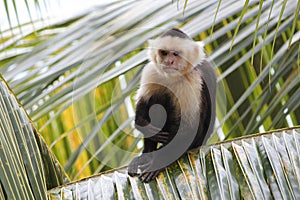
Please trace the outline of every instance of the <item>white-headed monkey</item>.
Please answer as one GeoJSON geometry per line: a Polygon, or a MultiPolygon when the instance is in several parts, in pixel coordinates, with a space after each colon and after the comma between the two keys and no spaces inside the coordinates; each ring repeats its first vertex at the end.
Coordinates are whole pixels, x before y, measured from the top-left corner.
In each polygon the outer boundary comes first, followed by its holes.
{"type": "Polygon", "coordinates": [[[135,124],[136,129],[142,132],[144,136],[144,148],[142,154],[132,160],[128,167],[128,173],[130,176],[139,175],[140,180],[144,182],[148,182],[152,180],[166,167],[176,160],[186,152],[191,149],[201,146],[206,138],[212,133],[215,119],[216,76],[213,68],[206,58],[203,47],[202,42],[196,42],[181,30],[173,28],[154,40],[149,40],[149,47],[148,54],[150,62],[144,68],[142,74],[140,87],[137,93],[135,124]]]}

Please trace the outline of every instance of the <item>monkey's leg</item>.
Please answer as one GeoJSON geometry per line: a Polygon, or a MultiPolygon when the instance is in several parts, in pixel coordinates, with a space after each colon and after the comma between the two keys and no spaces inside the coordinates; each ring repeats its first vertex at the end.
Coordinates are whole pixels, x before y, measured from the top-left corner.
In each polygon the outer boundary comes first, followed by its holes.
{"type": "Polygon", "coordinates": [[[169,132],[166,132],[162,131],[158,133],[157,134],[151,137],[149,137],[149,139],[155,142],[164,144],[169,142],[170,135],[169,132]]]}
{"type": "MultiPolygon", "coordinates": [[[[153,141],[153,142],[162,143],[166,143],[170,140],[170,136],[169,132],[161,131],[161,128],[158,128],[153,125],[149,123],[147,125],[141,126],[136,123],[135,126],[138,130],[142,132],[144,136],[144,138],[147,138],[153,141]]],[[[145,121],[144,123],[146,123],[145,121]]]]}
{"type": "Polygon", "coordinates": [[[148,129],[143,132],[145,138],[148,138],[154,142],[165,144],[166,143],[170,140],[170,134],[169,132],[161,131],[161,129],[156,127],[151,124],[148,124],[146,128],[148,129]]]}

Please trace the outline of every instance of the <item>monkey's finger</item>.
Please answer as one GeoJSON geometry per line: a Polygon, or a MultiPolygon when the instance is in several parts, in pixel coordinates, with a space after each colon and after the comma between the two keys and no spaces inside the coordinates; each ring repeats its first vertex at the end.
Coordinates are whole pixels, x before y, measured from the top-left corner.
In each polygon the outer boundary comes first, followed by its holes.
{"type": "Polygon", "coordinates": [[[140,175],[139,178],[142,182],[148,183],[149,182],[157,177],[161,170],[157,170],[152,172],[147,172],[140,175]]]}
{"type": "Polygon", "coordinates": [[[149,172],[139,175],[139,177],[138,177],[141,182],[145,182],[145,183],[149,182],[149,178],[148,177],[151,172],[149,172]]]}
{"type": "Polygon", "coordinates": [[[170,134],[170,133],[165,131],[161,131],[156,135],[169,136],[170,134]]]}
{"type": "Polygon", "coordinates": [[[164,144],[168,142],[169,142],[169,138],[167,137],[168,138],[164,137],[159,137],[158,139],[157,137],[157,142],[164,144]]]}
{"type": "Polygon", "coordinates": [[[160,132],[150,138],[151,140],[157,142],[164,143],[169,141],[170,133],[168,132],[160,132]]]}
{"type": "Polygon", "coordinates": [[[152,141],[160,143],[164,143],[163,144],[168,142],[169,141],[169,137],[162,136],[159,136],[151,138],[152,141]]]}
{"type": "Polygon", "coordinates": [[[146,176],[144,181],[147,182],[148,182],[155,179],[158,175],[160,172],[160,170],[158,170],[150,173],[146,176]]]}

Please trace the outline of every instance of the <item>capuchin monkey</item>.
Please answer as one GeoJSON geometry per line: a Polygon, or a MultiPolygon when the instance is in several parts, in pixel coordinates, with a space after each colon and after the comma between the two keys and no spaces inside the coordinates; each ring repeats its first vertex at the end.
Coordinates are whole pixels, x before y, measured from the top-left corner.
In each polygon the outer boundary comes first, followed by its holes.
{"type": "Polygon", "coordinates": [[[149,47],[148,54],[150,62],[144,68],[142,74],[140,87],[137,93],[135,124],[136,129],[143,133],[144,137],[144,148],[142,154],[132,160],[128,167],[128,174],[131,176],[139,175],[139,179],[143,182],[148,182],[156,178],[159,173],[166,167],[179,158],[189,150],[201,146],[212,132],[215,120],[216,76],[214,70],[210,64],[206,59],[202,43],[196,42],[180,30],[175,28],[166,32],[159,37],[153,40],[149,40],[149,47]]]}

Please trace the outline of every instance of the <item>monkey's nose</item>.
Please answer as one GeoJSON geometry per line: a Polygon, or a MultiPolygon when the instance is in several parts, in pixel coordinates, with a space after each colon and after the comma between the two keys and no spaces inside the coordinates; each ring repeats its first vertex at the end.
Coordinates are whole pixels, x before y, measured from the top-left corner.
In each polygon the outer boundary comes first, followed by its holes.
{"type": "Polygon", "coordinates": [[[170,65],[173,65],[174,64],[174,60],[171,60],[170,63],[170,65]]]}
{"type": "Polygon", "coordinates": [[[170,66],[174,64],[174,60],[172,59],[168,59],[170,60],[166,60],[164,63],[165,65],[170,66]]]}

